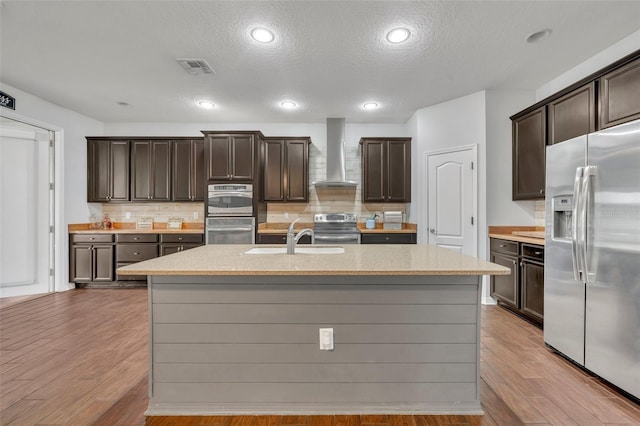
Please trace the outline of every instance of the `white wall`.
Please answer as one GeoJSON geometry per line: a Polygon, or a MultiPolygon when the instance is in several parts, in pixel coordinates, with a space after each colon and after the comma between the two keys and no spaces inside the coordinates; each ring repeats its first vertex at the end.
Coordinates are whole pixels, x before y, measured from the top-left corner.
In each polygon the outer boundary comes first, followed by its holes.
{"type": "Polygon", "coordinates": [[[557,92],[618,60],[627,55],[632,53],[640,48],[640,29],[606,49],[602,51],[580,64],[541,86],[536,91],[536,102],[545,98],[557,92]]]}
{"type": "Polygon", "coordinates": [[[86,201],[86,184],[87,180],[86,169],[86,135],[103,135],[103,124],[96,120],[57,105],[7,85],[0,83],[0,89],[16,98],[16,112],[2,110],[2,114],[10,118],[18,119],[56,131],[60,137],[56,142],[56,197],[58,201],[56,209],[58,219],[56,223],[57,230],[56,251],[56,291],[62,291],[74,287],[68,283],[68,258],[67,225],[70,223],[87,222],[91,212],[91,208],[86,201]]]}
{"type": "MultiPolygon", "coordinates": [[[[416,140],[414,152],[412,156],[412,204],[411,221],[418,223],[418,242],[425,245],[428,239],[426,232],[426,220],[427,203],[424,171],[426,167],[424,163],[426,153],[453,147],[478,144],[478,214],[478,237],[481,242],[486,236],[486,219],[484,195],[486,191],[485,167],[486,149],[485,106],[485,95],[483,91],[477,93],[418,110],[408,122],[409,132],[413,133],[416,140]]],[[[485,253],[479,252],[479,257],[484,258],[485,253]]]]}
{"type": "Polygon", "coordinates": [[[534,211],[535,201],[512,201],[512,129],[510,116],[535,103],[533,91],[495,90],[488,90],[486,94],[486,137],[487,157],[486,168],[487,190],[486,194],[487,216],[487,226],[504,226],[508,225],[527,226],[533,226],[535,221],[534,211]]]}

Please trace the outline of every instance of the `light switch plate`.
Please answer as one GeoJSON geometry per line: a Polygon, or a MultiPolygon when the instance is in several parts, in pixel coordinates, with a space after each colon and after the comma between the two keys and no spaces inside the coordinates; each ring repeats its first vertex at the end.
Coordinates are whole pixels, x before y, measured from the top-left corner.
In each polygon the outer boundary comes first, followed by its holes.
{"type": "Polygon", "coordinates": [[[319,328],[320,350],[325,350],[330,351],[334,350],[334,339],[333,328],[319,328]]]}

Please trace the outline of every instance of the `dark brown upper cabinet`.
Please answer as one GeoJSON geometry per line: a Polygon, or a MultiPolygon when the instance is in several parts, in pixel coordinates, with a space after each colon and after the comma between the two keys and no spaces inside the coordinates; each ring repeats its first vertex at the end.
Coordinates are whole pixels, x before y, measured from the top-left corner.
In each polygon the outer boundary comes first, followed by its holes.
{"type": "Polygon", "coordinates": [[[207,180],[248,181],[254,181],[256,174],[257,140],[257,136],[255,132],[249,133],[223,133],[205,132],[205,151],[207,166],[207,180]]]}
{"type": "Polygon", "coordinates": [[[594,132],[596,128],[596,109],[595,82],[592,82],[548,103],[547,109],[548,121],[548,143],[549,145],[564,141],[572,138],[594,132]]]}
{"type": "Polygon", "coordinates": [[[599,80],[599,105],[600,109],[599,120],[599,128],[603,129],[634,120],[640,118],[640,58],[633,61],[602,76],[599,80]]]}
{"type": "Polygon", "coordinates": [[[309,162],[309,138],[264,138],[264,200],[271,202],[308,202],[308,194],[309,180],[308,176],[309,162]]]}
{"type": "Polygon", "coordinates": [[[129,140],[108,140],[104,138],[87,138],[88,143],[87,150],[87,167],[88,185],[87,202],[129,201],[130,197],[129,172],[129,140]]]}
{"type": "Polygon", "coordinates": [[[205,188],[206,190],[204,163],[205,165],[204,143],[204,139],[196,139],[174,140],[172,147],[172,201],[203,201],[205,198],[205,188]]]}
{"type": "Polygon", "coordinates": [[[512,170],[513,174],[512,185],[512,200],[543,199],[545,188],[545,154],[547,129],[546,124],[546,107],[543,106],[521,116],[512,117],[512,170]]]}
{"type": "Polygon", "coordinates": [[[167,140],[131,140],[131,201],[171,201],[171,141],[167,140]]]}
{"type": "Polygon", "coordinates": [[[362,186],[361,190],[363,202],[411,202],[411,138],[376,138],[364,138],[360,139],[362,158],[362,186]]]}

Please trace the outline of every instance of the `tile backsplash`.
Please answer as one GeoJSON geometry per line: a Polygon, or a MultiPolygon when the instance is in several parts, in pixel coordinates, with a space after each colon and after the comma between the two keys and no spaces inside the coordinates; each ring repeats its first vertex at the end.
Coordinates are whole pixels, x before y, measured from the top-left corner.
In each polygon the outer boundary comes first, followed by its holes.
{"type": "Polygon", "coordinates": [[[534,216],[535,227],[536,226],[540,226],[544,227],[545,225],[545,201],[543,200],[537,200],[539,201],[535,201],[534,216]]]}
{"type": "Polygon", "coordinates": [[[388,211],[403,211],[407,217],[410,204],[402,203],[361,203],[360,185],[356,188],[316,188],[312,186],[309,191],[309,203],[268,203],[267,222],[288,222],[300,217],[303,222],[312,222],[315,213],[355,213],[359,221],[363,221],[372,214],[388,211]]]}
{"type": "Polygon", "coordinates": [[[177,217],[182,218],[183,222],[198,223],[204,224],[204,203],[197,203],[186,202],[182,203],[122,203],[124,204],[108,203],[102,204],[102,214],[108,214],[112,221],[119,222],[136,222],[138,217],[152,217],[155,222],[167,222],[169,217],[177,217]],[[127,213],[131,215],[127,219],[127,213]],[[193,216],[197,213],[197,219],[193,216]]]}

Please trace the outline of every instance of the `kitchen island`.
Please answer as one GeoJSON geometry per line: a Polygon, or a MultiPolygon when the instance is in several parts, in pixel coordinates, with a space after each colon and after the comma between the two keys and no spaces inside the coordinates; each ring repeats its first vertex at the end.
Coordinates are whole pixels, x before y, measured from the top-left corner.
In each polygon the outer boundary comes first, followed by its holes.
{"type": "Polygon", "coordinates": [[[283,414],[442,413],[481,414],[479,385],[480,301],[481,275],[508,274],[506,268],[433,246],[419,245],[348,245],[341,254],[246,254],[250,245],[209,245],[120,268],[121,273],[148,275],[150,310],[150,400],[147,415],[283,414]],[[320,329],[333,329],[334,350],[320,350],[320,329]]]}

